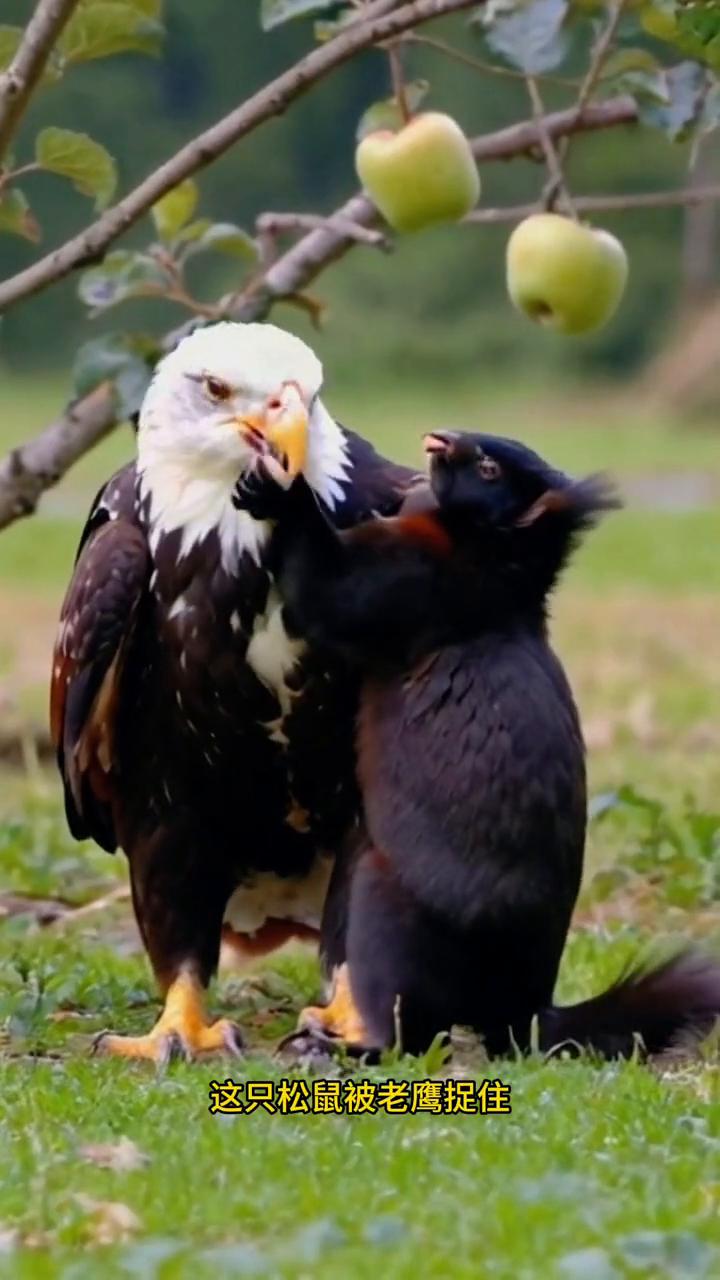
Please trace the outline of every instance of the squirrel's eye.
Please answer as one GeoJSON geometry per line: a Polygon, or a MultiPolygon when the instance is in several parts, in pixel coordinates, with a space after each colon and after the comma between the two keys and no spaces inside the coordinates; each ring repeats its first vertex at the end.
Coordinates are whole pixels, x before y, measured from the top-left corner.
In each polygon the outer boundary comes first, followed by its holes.
{"type": "Polygon", "coordinates": [[[493,459],[485,455],[480,461],[478,465],[478,470],[480,475],[483,480],[490,481],[497,480],[501,475],[501,469],[498,463],[493,459]]]}
{"type": "Polygon", "coordinates": [[[231,394],[231,388],[226,382],[219,378],[207,375],[203,380],[205,388],[210,398],[217,402],[221,402],[227,400],[231,394]]]}

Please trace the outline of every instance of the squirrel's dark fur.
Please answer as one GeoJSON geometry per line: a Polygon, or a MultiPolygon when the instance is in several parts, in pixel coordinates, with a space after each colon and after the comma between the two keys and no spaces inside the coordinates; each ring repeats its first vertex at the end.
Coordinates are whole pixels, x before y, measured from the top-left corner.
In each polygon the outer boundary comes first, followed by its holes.
{"type": "Polygon", "coordinates": [[[274,567],[289,630],[346,657],[362,674],[357,740],[358,777],[363,799],[363,823],[352,849],[340,851],[323,921],[323,952],[330,970],[347,961],[352,993],[368,1035],[361,1049],[378,1050],[396,1039],[398,1009],[403,1048],[416,1053],[456,1022],[480,1031],[491,1054],[530,1046],[535,1016],[542,1049],[570,1041],[609,1056],[631,1053],[639,1036],[650,1053],[666,1049],[685,1032],[705,1033],[720,1012],[720,965],[688,952],[651,969],[636,968],[602,995],[570,1007],[554,1006],[553,992],[582,872],[586,822],[586,780],[582,736],[571,689],[547,638],[547,597],[582,534],[615,502],[611,487],[599,476],[574,483],[519,443],[482,435],[439,433],[425,439],[430,459],[430,483],[417,486],[398,517],[375,520],[341,535],[328,523],[301,477],[286,492],[266,474],[255,481],[256,514],[275,518],[274,567]]]}

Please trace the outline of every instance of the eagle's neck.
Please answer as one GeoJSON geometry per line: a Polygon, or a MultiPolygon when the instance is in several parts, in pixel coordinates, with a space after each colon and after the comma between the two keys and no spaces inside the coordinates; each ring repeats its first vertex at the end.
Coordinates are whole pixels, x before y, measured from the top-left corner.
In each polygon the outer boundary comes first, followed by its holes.
{"type": "MultiPolygon", "coordinates": [[[[232,574],[245,552],[259,565],[271,531],[269,522],[256,520],[246,511],[237,509],[231,500],[238,478],[237,464],[195,453],[186,454],[155,445],[151,433],[139,440],[138,461],[139,495],[146,507],[150,546],[154,555],[161,538],[176,531],[181,533],[178,558],[182,558],[212,534],[218,537],[222,566],[232,574]]],[[[313,412],[305,473],[310,485],[331,510],[342,500],[350,469],[348,445],[345,434],[322,405],[318,403],[313,412]]]]}
{"type": "Polygon", "coordinates": [[[228,573],[234,572],[243,554],[247,553],[259,564],[270,533],[269,523],[254,519],[247,511],[237,510],[233,505],[231,496],[237,481],[237,469],[208,464],[204,458],[168,457],[166,453],[150,449],[140,453],[138,461],[139,494],[146,507],[150,546],[154,555],[162,538],[176,531],[181,533],[177,559],[183,559],[195,546],[214,534],[218,538],[221,563],[228,573]]]}

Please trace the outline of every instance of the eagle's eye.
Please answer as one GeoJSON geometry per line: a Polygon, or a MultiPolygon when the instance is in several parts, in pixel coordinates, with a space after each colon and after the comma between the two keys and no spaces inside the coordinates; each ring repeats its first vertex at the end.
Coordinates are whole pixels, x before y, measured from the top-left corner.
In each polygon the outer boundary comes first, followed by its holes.
{"type": "Polygon", "coordinates": [[[232,393],[230,386],[223,380],[211,375],[205,375],[203,380],[204,386],[210,398],[216,402],[222,402],[228,400],[232,393]]]}
{"type": "Polygon", "coordinates": [[[486,455],[483,456],[478,465],[478,471],[482,479],[486,481],[493,481],[499,479],[501,475],[501,466],[494,460],[486,455]]]}

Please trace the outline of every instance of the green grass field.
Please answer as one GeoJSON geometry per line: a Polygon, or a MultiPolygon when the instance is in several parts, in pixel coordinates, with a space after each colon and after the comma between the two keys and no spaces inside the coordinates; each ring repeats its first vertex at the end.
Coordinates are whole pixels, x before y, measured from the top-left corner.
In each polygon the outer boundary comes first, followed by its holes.
{"type": "MultiPolygon", "coordinates": [[[[312,952],[291,948],[251,972],[223,974],[212,1002],[243,1024],[251,1050],[244,1063],[174,1064],[166,1073],[88,1058],[92,1034],[105,1027],[145,1030],[157,1012],[156,996],[124,900],[72,914],[124,885],[124,862],[73,842],[65,831],[55,777],[36,760],[33,735],[43,721],[48,648],[81,521],[93,490],[132,447],[128,434],[111,439],[49,495],[39,516],[0,535],[0,717],[24,745],[26,767],[0,771],[0,1233],[0,1274],[32,1280],[138,1276],[166,1280],[244,1275],[397,1280],[418,1276],[519,1280],[679,1280],[720,1275],[720,1061],[716,1045],[654,1065],[530,1060],[485,1063],[480,1047],[461,1033],[450,1065],[435,1051],[417,1063],[397,1059],[359,1073],[371,1082],[490,1077],[511,1085],[512,1114],[209,1114],[209,1084],[230,1076],[240,1082],[288,1079],[271,1050],[319,985],[312,952]],[[69,913],[44,926],[40,916],[60,908],[69,913]]],[[[555,601],[555,638],[577,691],[586,729],[593,807],[586,882],[563,967],[559,997],[571,1001],[607,985],[638,950],[678,936],[720,945],[720,822],[718,796],[720,745],[720,436],[671,421],[654,421],[598,391],[588,404],[469,386],[453,390],[429,387],[409,405],[395,387],[372,399],[358,392],[329,398],[335,411],[398,457],[417,458],[419,434],[433,425],[464,425],[520,436],[556,462],[577,471],[605,468],[617,474],[629,504],[587,543],[555,601]]],[[[61,387],[9,382],[0,387],[0,446],[21,438],[57,411],[61,387]]]]}

